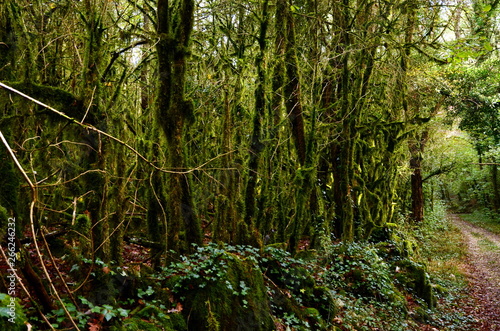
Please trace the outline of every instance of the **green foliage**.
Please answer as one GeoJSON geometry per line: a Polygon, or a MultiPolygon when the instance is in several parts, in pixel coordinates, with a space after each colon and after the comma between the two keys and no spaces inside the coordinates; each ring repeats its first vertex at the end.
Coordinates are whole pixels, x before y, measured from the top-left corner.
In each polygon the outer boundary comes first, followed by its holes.
{"type": "Polygon", "coordinates": [[[500,76],[500,59],[493,57],[485,61],[478,62],[474,61],[470,64],[450,67],[446,72],[446,77],[453,92],[450,100],[454,106],[450,114],[461,117],[460,128],[468,132],[472,137],[477,148],[483,151],[487,150],[494,144],[500,142],[500,131],[498,130],[500,119],[498,111],[498,95],[495,85],[500,76]]]}
{"type": "Polygon", "coordinates": [[[19,304],[19,299],[12,297],[5,293],[0,293],[0,329],[5,330],[20,331],[26,329],[25,322],[27,322],[23,307],[19,304]]]}
{"type": "Polygon", "coordinates": [[[388,301],[402,304],[400,294],[394,285],[392,277],[393,273],[389,264],[380,257],[374,246],[364,243],[344,243],[333,246],[328,255],[332,257],[327,266],[328,271],[325,273],[326,281],[334,287],[364,299],[374,299],[378,301],[388,301]]]}
{"type": "Polygon", "coordinates": [[[115,331],[156,330],[160,329],[168,331],[183,331],[188,329],[184,317],[178,312],[172,313],[168,313],[165,305],[158,302],[146,302],[144,307],[133,314],[130,318],[126,318],[115,323],[111,329],[115,331]]]}
{"type": "MultiPolygon", "coordinates": [[[[73,303],[67,300],[63,300],[66,308],[71,315],[73,319],[80,328],[84,328],[90,319],[90,315],[83,312],[77,309],[73,303]]],[[[52,320],[53,320],[52,325],[55,329],[61,328],[68,323],[66,312],[61,308],[51,312],[47,317],[52,320]]],[[[83,304],[89,301],[83,298],[80,298],[83,304]]]]}

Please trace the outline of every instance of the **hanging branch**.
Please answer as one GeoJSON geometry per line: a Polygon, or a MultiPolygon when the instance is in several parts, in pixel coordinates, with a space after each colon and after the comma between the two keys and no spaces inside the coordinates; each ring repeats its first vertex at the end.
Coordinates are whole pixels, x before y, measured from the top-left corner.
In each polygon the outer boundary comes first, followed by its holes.
{"type": "MultiPolygon", "coordinates": [[[[37,255],[40,261],[41,266],[48,281],[57,299],[60,303],[65,313],[77,331],[81,330],[78,327],[78,326],[67,309],[58,292],[50,276],[43,260],[43,257],[37,242],[36,237],[36,233],[34,223],[34,210],[37,200],[37,189],[27,174],[22,167],[14,153],[10,147],[2,132],[0,130],[0,139],[4,145],[8,152],[11,158],[14,162],[16,166],[21,173],[28,184],[30,186],[32,197],[30,205],[30,222],[32,235],[34,239],[33,241],[37,255]]],[[[42,235],[43,238],[43,232],[42,235]]]]}

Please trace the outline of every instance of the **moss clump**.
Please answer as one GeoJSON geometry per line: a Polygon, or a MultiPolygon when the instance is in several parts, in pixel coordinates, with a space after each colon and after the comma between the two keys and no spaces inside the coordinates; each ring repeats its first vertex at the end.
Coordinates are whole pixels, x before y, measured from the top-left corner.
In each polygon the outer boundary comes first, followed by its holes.
{"type": "Polygon", "coordinates": [[[310,300],[308,300],[307,304],[312,307],[314,307],[320,312],[321,316],[328,317],[333,317],[338,313],[338,309],[336,305],[336,299],[334,293],[334,291],[324,286],[315,286],[310,300]]]}
{"type": "Polygon", "coordinates": [[[137,313],[137,317],[141,318],[142,321],[147,321],[151,324],[157,328],[153,330],[158,330],[159,328],[163,330],[182,331],[187,330],[187,325],[183,315],[179,313],[167,313],[158,307],[153,305],[148,305],[137,313]]]}
{"type": "Polygon", "coordinates": [[[314,308],[309,307],[304,309],[303,313],[304,317],[308,320],[308,324],[315,330],[326,330],[327,328],[326,324],[318,310],[314,308]]]}
{"type": "Polygon", "coordinates": [[[201,270],[202,275],[181,277],[180,282],[174,285],[175,291],[180,298],[184,298],[183,303],[184,307],[183,312],[187,317],[189,330],[217,330],[224,331],[241,330],[256,331],[260,330],[265,331],[274,329],[274,325],[272,320],[267,293],[262,274],[255,266],[254,261],[243,258],[235,254],[220,250],[216,256],[206,257],[214,260],[209,264],[213,265],[214,270],[201,270]]]}
{"type": "Polygon", "coordinates": [[[4,293],[0,293],[0,330],[5,330],[20,331],[26,329],[25,323],[27,320],[22,308],[19,303],[17,299],[10,296],[4,293]]]}
{"type": "Polygon", "coordinates": [[[88,216],[84,214],[79,214],[76,219],[73,228],[73,238],[79,241],[79,250],[82,256],[88,258],[90,257],[91,251],[90,232],[91,226],[91,222],[88,216]]]}
{"type": "Polygon", "coordinates": [[[399,271],[396,275],[396,281],[406,289],[415,294],[427,304],[429,308],[435,307],[437,302],[429,276],[424,265],[415,262],[409,259],[405,259],[397,262],[396,265],[399,267],[399,271]]]}
{"type": "Polygon", "coordinates": [[[159,318],[154,316],[134,317],[126,319],[120,325],[116,325],[110,328],[111,331],[155,331],[159,330],[170,331],[182,331],[187,329],[184,319],[181,315],[177,314],[171,314],[159,313],[164,317],[159,318]]]}

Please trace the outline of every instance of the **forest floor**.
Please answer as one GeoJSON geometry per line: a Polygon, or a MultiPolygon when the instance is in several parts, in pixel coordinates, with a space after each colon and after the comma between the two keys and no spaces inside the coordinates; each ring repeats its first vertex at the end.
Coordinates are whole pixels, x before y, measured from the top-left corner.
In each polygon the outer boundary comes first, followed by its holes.
{"type": "Polygon", "coordinates": [[[479,330],[500,330],[500,236],[478,226],[465,221],[458,215],[449,215],[454,224],[459,228],[462,233],[464,242],[467,248],[467,258],[461,267],[469,282],[469,298],[463,304],[466,311],[476,319],[475,327],[479,330]]]}

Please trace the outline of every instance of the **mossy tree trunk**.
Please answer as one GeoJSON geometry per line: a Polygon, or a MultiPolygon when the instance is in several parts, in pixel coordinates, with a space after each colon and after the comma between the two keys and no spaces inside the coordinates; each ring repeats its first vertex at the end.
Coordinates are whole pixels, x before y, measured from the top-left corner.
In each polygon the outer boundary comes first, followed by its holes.
{"type": "MultiPolygon", "coordinates": [[[[160,247],[151,249],[151,259],[153,268],[157,268],[161,266],[161,257],[166,251],[167,240],[167,213],[166,209],[167,203],[167,198],[165,190],[165,183],[166,175],[154,169],[150,174],[148,185],[147,196],[148,203],[146,220],[147,222],[147,229],[151,240],[160,244],[160,247]]],[[[160,164],[156,158],[161,155],[160,144],[154,141],[149,148],[151,151],[151,159],[160,164]]],[[[155,128],[152,133],[153,137],[158,137],[159,133],[157,129],[155,128]]]]}
{"type": "MultiPolygon", "coordinates": [[[[86,0],[83,4],[85,13],[81,16],[86,30],[86,34],[81,83],[81,98],[88,111],[87,113],[93,125],[106,131],[108,126],[107,118],[101,103],[102,91],[99,72],[103,58],[103,51],[102,47],[104,27],[103,18],[94,1],[86,0]]],[[[94,253],[94,257],[108,263],[111,257],[110,253],[109,236],[110,230],[108,220],[106,216],[108,179],[102,172],[94,172],[86,178],[84,190],[92,193],[87,200],[87,207],[92,223],[92,237],[94,253]]],[[[106,168],[108,141],[95,132],[86,133],[89,149],[87,164],[88,168],[102,170],[106,168]]]]}
{"type": "Polygon", "coordinates": [[[288,220],[286,216],[284,195],[281,189],[283,186],[284,174],[282,170],[284,153],[282,145],[283,138],[282,129],[283,125],[284,97],[285,67],[285,40],[286,36],[285,17],[287,9],[287,1],[277,0],[274,16],[274,28],[275,34],[272,67],[273,67],[271,87],[272,92],[269,106],[267,110],[265,133],[267,142],[264,146],[264,178],[260,203],[261,208],[258,219],[258,229],[263,234],[264,244],[275,242],[285,242],[286,238],[285,233],[288,220]]]}
{"type": "Polygon", "coordinates": [[[280,7],[285,9],[285,27],[286,31],[285,46],[285,59],[286,81],[284,85],[285,102],[286,110],[290,119],[292,134],[294,141],[299,165],[304,166],[306,159],[306,145],[305,130],[303,110],[303,103],[301,99],[301,85],[300,81],[297,55],[297,51],[295,31],[295,24],[292,10],[293,6],[291,1],[284,6],[280,7]]]}
{"type": "MultiPolygon", "coordinates": [[[[183,132],[185,124],[193,118],[193,103],[185,98],[185,84],[189,43],[193,25],[194,1],[190,0],[170,2],[166,0],[157,0],[157,31],[159,38],[157,45],[159,81],[157,103],[157,120],[165,135],[167,141],[168,167],[173,170],[185,171],[186,165],[184,154],[183,132]]],[[[168,181],[168,248],[180,253],[191,247],[186,245],[186,243],[202,244],[202,236],[200,224],[192,198],[189,178],[186,174],[178,173],[170,173],[168,181]]]]}
{"type": "Polygon", "coordinates": [[[256,214],[256,203],[258,199],[255,192],[260,170],[261,156],[264,146],[262,142],[262,132],[263,122],[267,113],[266,109],[268,106],[266,95],[266,87],[267,79],[265,57],[267,46],[267,33],[269,21],[269,0],[262,1],[262,15],[258,40],[259,48],[259,52],[256,58],[255,63],[257,71],[257,79],[255,91],[255,110],[253,116],[253,129],[250,150],[250,158],[248,168],[248,176],[245,197],[245,226],[248,227],[248,237],[247,244],[260,245],[259,241],[260,237],[257,231],[255,218],[256,214]]]}
{"type": "Polygon", "coordinates": [[[234,159],[232,151],[234,147],[233,144],[233,116],[231,106],[229,99],[229,91],[224,91],[224,103],[223,107],[224,111],[223,119],[222,150],[226,154],[222,159],[222,163],[224,170],[221,174],[220,182],[224,185],[219,185],[217,189],[216,208],[217,212],[214,233],[214,239],[219,242],[230,243],[235,243],[237,232],[237,227],[239,216],[237,215],[236,202],[238,198],[237,185],[237,174],[235,170],[231,169],[234,159]]]}
{"type": "Polygon", "coordinates": [[[297,57],[296,32],[295,21],[294,15],[292,10],[293,6],[291,2],[279,6],[284,9],[285,28],[284,49],[285,53],[284,57],[285,61],[285,74],[284,88],[285,106],[291,125],[292,137],[294,141],[295,150],[297,154],[297,168],[295,176],[295,211],[293,216],[291,234],[289,240],[289,250],[293,252],[297,249],[298,243],[301,238],[308,215],[305,214],[311,190],[311,180],[314,175],[310,158],[307,160],[307,152],[305,126],[304,119],[304,110],[301,91],[301,81],[299,73],[299,65],[297,57]]]}
{"type": "Polygon", "coordinates": [[[341,144],[339,150],[338,159],[335,160],[337,171],[339,172],[338,195],[339,193],[337,211],[338,216],[337,220],[340,224],[336,227],[341,231],[339,234],[345,242],[354,240],[354,203],[352,189],[352,183],[354,168],[354,150],[356,135],[355,127],[357,115],[351,103],[351,95],[355,93],[351,88],[351,83],[353,79],[349,65],[351,57],[349,50],[351,43],[351,38],[348,25],[351,19],[350,8],[350,0],[343,0],[339,24],[345,49],[343,54],[340,54],[342,63],[341,86],[339,102],[340,104],[340,116],[342,119],[340,139],[341,144]]]}

